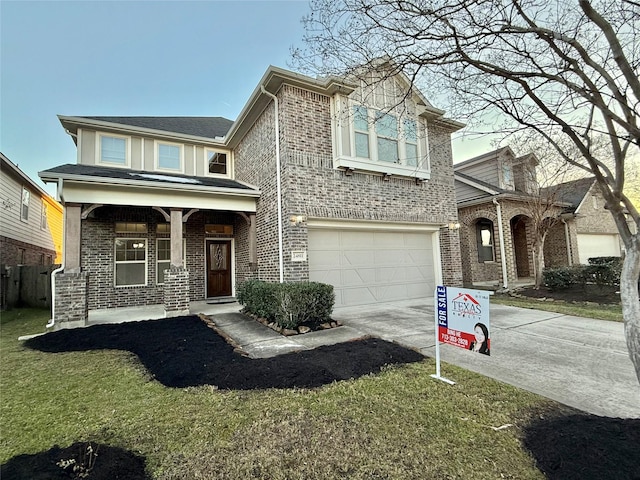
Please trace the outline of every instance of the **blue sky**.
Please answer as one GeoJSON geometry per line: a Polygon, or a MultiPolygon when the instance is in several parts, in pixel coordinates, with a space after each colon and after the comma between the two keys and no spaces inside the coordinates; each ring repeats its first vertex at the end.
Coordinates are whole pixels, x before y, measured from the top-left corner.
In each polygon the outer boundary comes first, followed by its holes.
{"type": "Polygon", "coordinates": [[[302,17],[310,11],[307,0],[269,1],[127,1],[2,1],[0,5],[0,150],[29,176],[40,183],[37,172],[57,165],[76,162],[75,144],[62,128],[56,115],[221,116],[235,120],[269,64],[289,68],[291,46],[301,46],[303,33],[302,17]]]}

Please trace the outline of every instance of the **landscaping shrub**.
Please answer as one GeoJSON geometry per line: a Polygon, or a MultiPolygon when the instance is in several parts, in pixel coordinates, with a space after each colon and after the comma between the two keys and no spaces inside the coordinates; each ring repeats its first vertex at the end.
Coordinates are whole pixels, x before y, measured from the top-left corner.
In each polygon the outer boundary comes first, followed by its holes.
{"type": "Polygon", "coordinates": [[[240,304],[245,306],[248,312],[260,317],[267,319],[274,322],[278,304],[278,300],[276,294],[276,289],[279,284],[269,283],[257,280],[249,280],[241,283],[237,290],[237,299],[240,304]]]}
{"type": "Polygon", "coordinates": [[[248,312],[262,318],[275,322],[283,328],[294,328],[302,324],[317,324],[329,321],[335,301],[333,286],[316,282],[299,282],[271,283],[255,280],[249,280],[239,286],[237,297],[239,303],[245,306],[248,312]]]}
{"type": "Polygon", "coordinates": [[[586,274],[588,279],[600,286],[605,286],[618,287],[620,284],[620,276],[622,268],[622,259],[619,257],[594,257],[587,260],[589,264],[586,268],[586,274]]]}
{"type": "Polygon", "coordinates": [[[545,286],[552,290],[563,289],[577,284],[584,285],[586,281],[585,272],[585,266],[579,265],[575,266],[566,266],[554,268],[548,268],[543,271],[543,282],[545,286]]]}
{"type": "Polygon", "coordinates": [[[552,290],[562,289],[577,285],[583,286],[587,283],[591,283],[600,286],[618,287],[620,283],[620,277],[622,265],[622,261],[620,257],[594,257],[588,259],[589,265],[578,265],[567,267],[548,268],[543,271],[543,282],[545,286],[552,290]]]}

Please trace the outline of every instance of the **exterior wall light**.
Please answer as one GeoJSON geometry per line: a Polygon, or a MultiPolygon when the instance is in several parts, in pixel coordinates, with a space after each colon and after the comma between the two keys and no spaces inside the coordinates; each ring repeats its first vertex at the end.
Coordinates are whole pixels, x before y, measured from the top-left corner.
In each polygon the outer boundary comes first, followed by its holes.
{"type": "Polygon", "coordinates": [[[456,230],[460,229],[460,223],[454,220],[453,220],[448,223],[448,229],[451,230],[456,230]]]}
{"type": "Polygon", "coordinates": [[[294,215],[290,217],[290,222],[292,225],[299,226],[304,222],[306,222],[307,218],[305,215],[294,215]]]}

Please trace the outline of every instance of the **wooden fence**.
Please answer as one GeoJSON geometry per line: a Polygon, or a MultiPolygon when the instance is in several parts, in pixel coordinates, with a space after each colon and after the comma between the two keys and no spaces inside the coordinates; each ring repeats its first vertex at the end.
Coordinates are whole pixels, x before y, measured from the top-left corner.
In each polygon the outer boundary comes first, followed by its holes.
{"type": "Polygon", "coordinates": [[[26,307],[43,308],[51,308],[51,272],[56,269],[58,265],[37,266],[29,265],[8,266],[0,265],[0,308],[5,309],[26,307]]]}

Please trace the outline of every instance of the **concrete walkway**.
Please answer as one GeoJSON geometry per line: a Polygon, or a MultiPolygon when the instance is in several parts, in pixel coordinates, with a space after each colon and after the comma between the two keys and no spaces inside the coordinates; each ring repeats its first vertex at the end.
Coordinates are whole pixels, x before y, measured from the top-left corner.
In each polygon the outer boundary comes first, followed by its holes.
{"type": "MultiPolygon", "coordinates": [[[[491,356],[477,355],[462,349],[441,344],[441,361],[457,365],[593,414],[611,417],[640,418],[640,387],[627,351],[622,324],[507,306],[491,305],[491,356]]],[[[253,357],[267,357],[298,350],[346,341],[368,335],[372,335],[419,350],[426,356],[435,357],[434,319],[433,300],[409,301],[361,307],[339,308],[334,311],[333,318],[343,323],[344,327],[290,337],[284,337],[256,322],[232,311],[208,313],[222,330],[233,338],[253,357]]]]}

